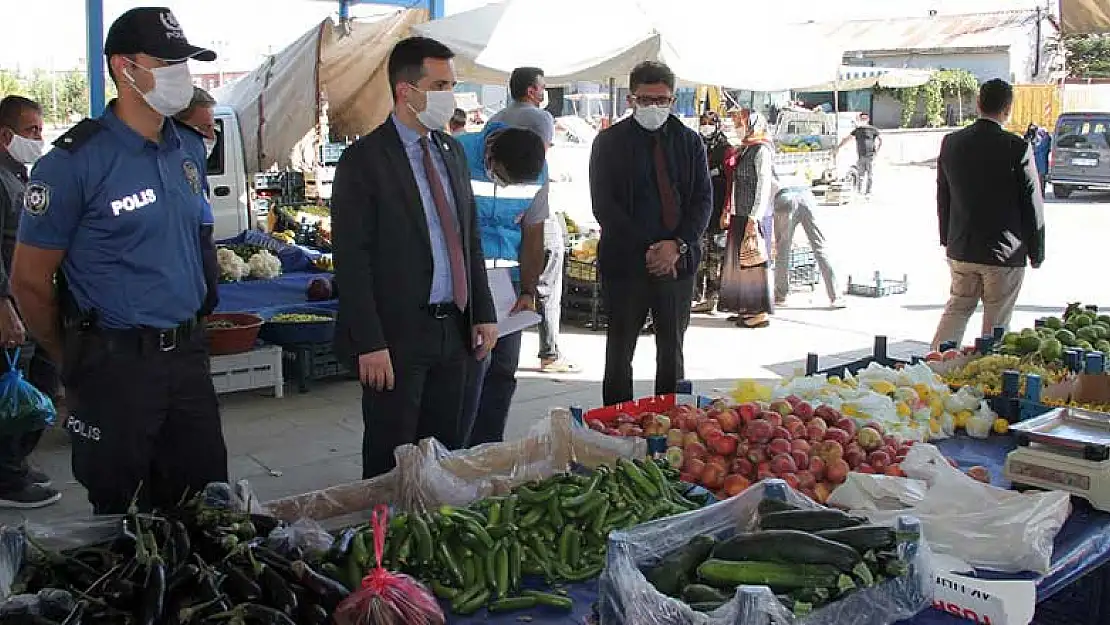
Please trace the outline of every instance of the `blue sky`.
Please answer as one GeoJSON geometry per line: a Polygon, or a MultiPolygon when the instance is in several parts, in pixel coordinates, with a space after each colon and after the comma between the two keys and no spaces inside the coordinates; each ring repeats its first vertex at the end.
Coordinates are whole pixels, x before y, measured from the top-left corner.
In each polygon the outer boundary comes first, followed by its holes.
{"type": "MultiPolygon", "coordinates": [[[[150,4],[168,6],[174,11],[190,40],[195,44],[213,47],[222,56],[224,71],[247,70],[257,65],[268,52],[279,50],[317,22],[336,11],[337,2],[321,0],[152,0],[150,4]]],[[[5,17],[5,29],[0,38],[0,69],[28,72],[35,68],[63,70],[78,67],[85,55],[85,0],[0,0],[0,9],[5,17]]],[[[776,4],[792,15],[818,20],[852,17],[890,17],[904,15],[925,15],[931,7],[946,13],[1044,6],[1048,0],[776,0],[776,4]]],[[[106,25],[128,8],[145,4],[134,0],[105,0],[106,25]]],[[[454,13],[485,4],[490,0],[446,0],[447,13],[454,13]]],[[[354,15],[372,15],[391,8],[363,6],[354,9],[354,15]]],[[[711,12],[714,1],[691,4],[700,12],[711,12]]],[[[736,2],[742,0],[717,0],[721,2],[736,2]]]]}

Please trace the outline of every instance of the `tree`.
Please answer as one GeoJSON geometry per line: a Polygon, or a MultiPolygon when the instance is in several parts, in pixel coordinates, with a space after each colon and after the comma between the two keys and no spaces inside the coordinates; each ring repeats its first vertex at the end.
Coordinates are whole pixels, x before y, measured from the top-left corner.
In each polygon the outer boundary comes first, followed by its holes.
{"type": "Polygon", "coordinates": [[[1062,37],[1050,43],[1048,47],[1051,52],[1063,52],[1069,77],[1076,78],[1110,78],[1110,36],[1104,35],[1073,35],[1062,37]]]}
{"type": "Polygon", "coordinates": [[[19,79],[17,75],[7,70],[0,70],[0,98],[13,94],[24,95],[26,94],[23,83],[19,79]]]}

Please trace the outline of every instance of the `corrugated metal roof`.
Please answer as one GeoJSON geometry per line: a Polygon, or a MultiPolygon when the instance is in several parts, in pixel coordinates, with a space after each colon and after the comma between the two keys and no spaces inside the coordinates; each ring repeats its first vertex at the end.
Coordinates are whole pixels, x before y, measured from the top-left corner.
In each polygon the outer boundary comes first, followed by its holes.
{"type": "Polygon", "coordinates": [[[1036,21],[1036,13],[1031,11],[1001,11],[997,12],[958,15],[938,15],[930,17],[908,17],[872,20],[852,20],[809,24],[816,36],[831,39],[841,44],[848,51],[895,50],[921,50],[945,48],[979,48],[1009,46],[1014,42],[1014,29],[1032,28],[1036,21]]]}

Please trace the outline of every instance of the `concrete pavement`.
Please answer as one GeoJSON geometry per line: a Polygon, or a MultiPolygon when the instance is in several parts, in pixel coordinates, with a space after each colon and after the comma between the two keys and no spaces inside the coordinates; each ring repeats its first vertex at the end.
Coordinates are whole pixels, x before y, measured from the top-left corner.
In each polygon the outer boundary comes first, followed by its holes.
{"type": "MultiPolygon", "coordinates": [[[[807,352],[851,358],[869,352],[875,334],[887,334],[897,356],[923,352],[946,300],[948,286],[947,267],[936,239],[935,172],[927,167],[886,167],[877,172],[874,199],[839,207],[821,207],[816,217],[830,242],[840,282],[869,278],[874,271],[909,276],[909,293],[880,299],[850,297],[848,310],[828,310],[823,288],[793,294],[789,307],[779,310],[769,328],[757,330],[736,329],[721,316],[694,315],[686,340],[687,374],[699,392],[728,389],[737,378],[766,378],[790,374],[802,366],[807,352]]],[[[287,387],[285,399],[274,399],[271,393],[245,393],[220,397],[232,478],[249,480],[261,499],[270,499],[355,480],[360,476],[361,415],[360,388],[350,380],[319,383],[306,395],[287,387]]],[[[1110,287],[1102,276],[1099,265],[1110,228],[1110,203],[1105,196],[1080,194],[1065,202],[1048,201],[1048,252],[1044,268],[1028,272],[1013,324],[1030,326],[1034,317],[1060,311],[1068,301],[1110,304],[1110,287]]],[[[552,407],[573,405],[598,406],[604,359],[604,334],[567,326],[561,338],[561,351],[583,368],[577,375],[550,376],[537,372],[537,336],[531,331],[524,336],[519,383],[506,436],[519,437],[552,407]]],[[[60,504],[36,511],[0,511],[0,522],[11,523],[26,519],[39,523],[86,515],[89,509],[83,489],[72,479],[65,435],[59,429],[48,435],[32,460],[51,475],[64,494],[60,504]]],[[[641,338],[634,363],[638,395],[651,394],[655,350],[651,336],[641,338]]],[[[835,361],[822,358],[822,367],[835,361]]]]}

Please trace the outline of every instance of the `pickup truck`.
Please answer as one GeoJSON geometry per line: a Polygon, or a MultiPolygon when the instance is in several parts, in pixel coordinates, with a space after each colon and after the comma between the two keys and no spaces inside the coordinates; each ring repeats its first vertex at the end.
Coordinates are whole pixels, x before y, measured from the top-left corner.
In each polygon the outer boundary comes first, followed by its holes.
{"type": "Polygon", "coordinates": [[[207,174],[210,193],[210,201],[215,222],[214,235],[217,240],[234,237],[245,230],[255,228],[264,223],[267,216],[262,206],[254,206],[251,200],[251,191],[248,179],[242,133],[234,108],[225,106],[215,106],[214,115],[217,132],[217,143],[207,162],[207,174]]]}
{"type": "Polygon", "coordinates": [[[775,171],[778,176],[804,179],[815,183],[836,181],[855,182],[854,150],[842,150],[834,160],[833,150],[839,142],[851,132],[856,113],[841,113],[839,128],[835,114],[815,112],[785,111],[780,114],[773,131],[776,154],[774,162],[775,171]]]}

